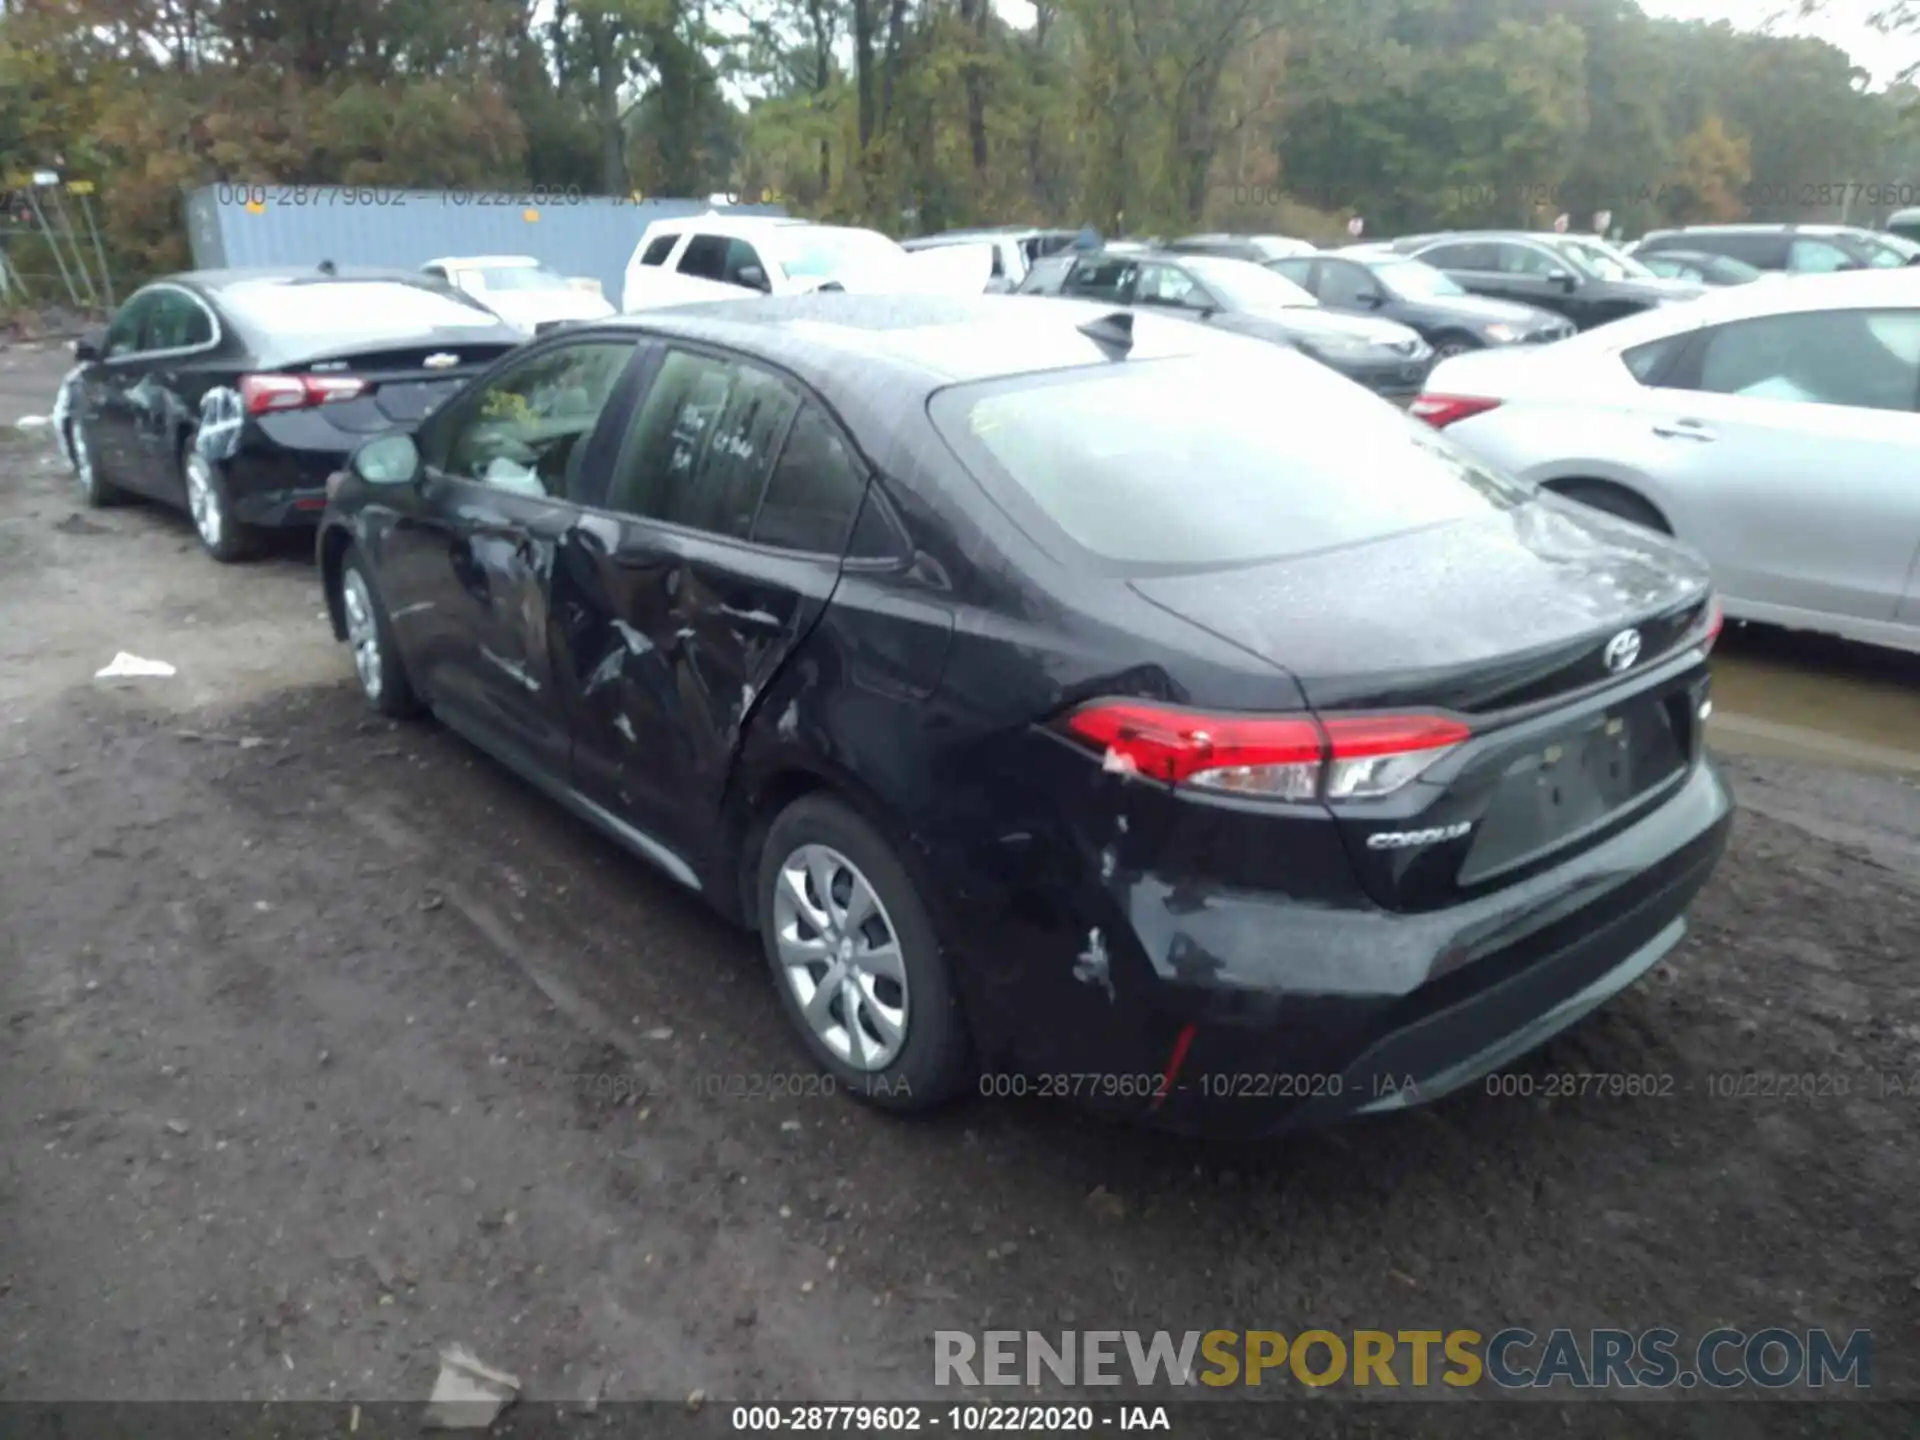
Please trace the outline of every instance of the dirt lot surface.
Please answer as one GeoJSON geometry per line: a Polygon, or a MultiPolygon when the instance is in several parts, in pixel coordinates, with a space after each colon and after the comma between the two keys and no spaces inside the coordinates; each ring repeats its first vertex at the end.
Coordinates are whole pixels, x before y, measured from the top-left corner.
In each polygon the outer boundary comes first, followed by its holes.
{"type": "MultiPolygon", "coordinates": [[[[201,556],[184,521],[140,506],[82,514],[51,455],[15,444],[0,464],[0,1398],[424,1398],[448,1341],[520,1375],[527,1398],[930,1399],[934,1330],[1672,1327],[1691,1339],[1716,1326],[1872,1329],[1876,1394],[1919,1396],[1920,1246],[1920,793],[1907,781],[1751,759],[1728,764],[1744,805],[1730,852],[1670,964],[1523,1067],[1534,1078],[1581,1071],[1676,1077],[1663,1098],[1507,1098],[1476,1092],[1409,1115],[1254,1150],[1227,1150],[1113,1129],[1039,1101],[976,1102],[930,1122],[889,1122],[841,1098],[741,1098],[735,1078],[804,1073],[754,946],[440,728],[370,720],[324,625],[310,559],[298,545],[255,566],[223,569],[201,556]],[[1716,1098],[1707,1077],[1736,1070],[1832,1078],[1813,1099],[1716,1098]],[[119,650],[177,666],[173,678],[95,681],[119,650]]],[[[1584,1429],[1601,1434],[1914,1434],[1913,1411],[1872,1401],[1825,1407],[1652,1403],[1584,1429]]],[[[1312,1411],[1311,1433],[1441,1433],[1434,1416],[1330,1401],[1312,1411]]],[[[1445,1405],[1450,1434],[1563,1434],[1536,1405],[1445,1405]]]]}

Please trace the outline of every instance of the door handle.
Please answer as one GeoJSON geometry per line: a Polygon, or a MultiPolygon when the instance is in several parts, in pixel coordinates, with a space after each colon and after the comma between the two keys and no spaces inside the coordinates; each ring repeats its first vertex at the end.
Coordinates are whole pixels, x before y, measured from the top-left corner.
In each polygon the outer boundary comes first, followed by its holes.
{"type": "Polygon", "coordinates": [[[1699,420],[1681,419],[1669,422],[1665,421],[1655,422],[1651,427],[1654,434],[1668,438],[1678,438],[1704,442],[1716,440],[1719,434],[1699,420]]]}

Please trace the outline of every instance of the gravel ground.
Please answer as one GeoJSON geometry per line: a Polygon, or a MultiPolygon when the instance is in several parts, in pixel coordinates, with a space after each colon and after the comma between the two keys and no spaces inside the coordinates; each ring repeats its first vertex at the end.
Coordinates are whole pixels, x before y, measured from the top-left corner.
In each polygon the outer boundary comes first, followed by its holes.
{"type": "MultiPolygon", "coordinates": [[[[753,945],[441,729],[369,720],[324,626],[310,560],[299,546],[243,569],[206,561],[183,521],[142,507],[80,513],[51,455],[18,444],[0,451],[0,1102],[0,1399],[423,1399],[448,1341],[520,1375],[527,1398],[926,1399],[935,1329],[1672,1326],[1690,1338],[1718,1325],[1871,1328],[1878,1396],[1919,1395],[1920,1229],[1914,1123],[1920,1100],[1920,791],[1905,783],[1756,760],[1728,763],[1743,805],[1728,858],[1695,909],[1690,939],[1653,977],[1522,1067],[1537,1083],[1563,1072],[1673,1075],[1673,1094],[1648,1099],[1461,1096],[1427,1110],[1277,1145],[1231,1150],[1116,1129],[1038,1101],[977,1102],[927,1122],[888,1121],[838,1097],[730,1097],[726,1077],[805,1073],[753,945]],[[1705,1077],[1747,1070],[1844,1077],[1848,1093],[1801,1100],[1714,1098],[1705,1077]],[[92,680],[119,649],[176,665],[172,679],[92,680]]],[[[1590,1434],[1915,1433],[1902,1406],[1861,1401],[1825,1409],[1720,1403],[1579,1412],[1590,1434]]],[[[1544,1434],[1537,1408],[1474,1402],[1439,1420],[1392,1407],[1307,1404],[1315,1433],[1544,1434]]]]}

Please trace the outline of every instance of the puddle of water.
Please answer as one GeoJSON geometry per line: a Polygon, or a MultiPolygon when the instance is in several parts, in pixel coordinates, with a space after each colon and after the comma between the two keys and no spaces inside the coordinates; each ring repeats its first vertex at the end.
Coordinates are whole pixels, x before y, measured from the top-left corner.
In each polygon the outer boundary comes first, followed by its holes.
{"type": "Polygon", "coordinates": [[[1709,722],[1709,737],[1716,748],[1730,752],[1816,760],[1876,770],[1920,773],[1920,656],[1795,633],[1730,625],[1715,652],[1713,664],[1714,715],[1709,722]]]}

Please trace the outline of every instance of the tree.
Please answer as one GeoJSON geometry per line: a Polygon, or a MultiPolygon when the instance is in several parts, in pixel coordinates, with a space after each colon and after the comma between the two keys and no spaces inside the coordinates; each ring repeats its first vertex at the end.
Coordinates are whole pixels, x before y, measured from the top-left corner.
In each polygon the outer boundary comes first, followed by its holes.
{"type": "Polygon", "coordinates": [[[1743,219],[1747,212],[1742,196],[1752,179],[1751,148],[1747,137],[1730,135],[1717,114],[1709,114],[1676,148],[1675,166],[1666,183],[1675,194],[1671,209],[1677,218],[1688,223],[1717,223],[1743,219]]]}

